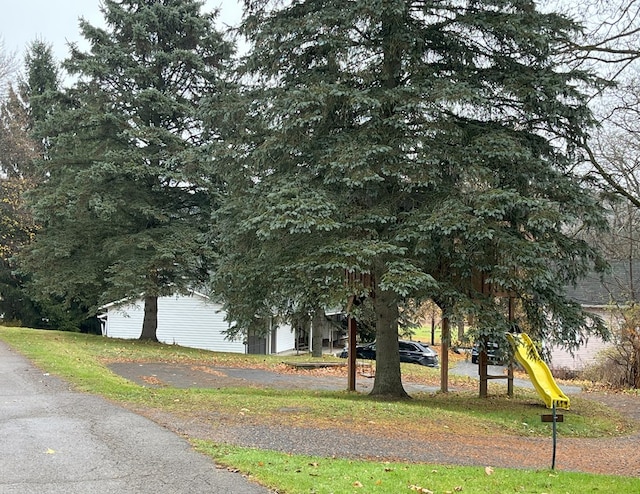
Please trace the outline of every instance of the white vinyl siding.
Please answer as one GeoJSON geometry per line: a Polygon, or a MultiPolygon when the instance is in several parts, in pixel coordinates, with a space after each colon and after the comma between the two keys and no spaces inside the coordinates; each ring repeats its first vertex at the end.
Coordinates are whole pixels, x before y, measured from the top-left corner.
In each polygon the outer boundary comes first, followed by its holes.
{"type": "MultiPolygon", "coordinates": [[[[229,327],[221,304],[211,302],[208,297],[194,292],[191,296],[177,295],[158,298],[158,319],[157,338],[162,343],[222,352],[246,353],[245,336],[241,335],[232,340],[227,339],[225,332],[229,327]]],[[[107,312],[101,317],[103,321],[103,335],[114,338],[133,339],[140,338],[144,314],[144,302],[139,300],[133,303],[127,302],[109,304],[102,309],[107,312]]],[[[276,353],[294,349],[294,336],[289,325],[272,329],[276,331],[276,353]]]]}
{"type": "Polygon", "coordinates": [[[109,337],[127,339],[135,339],[139,338],[141,334],[144,312],[142,302],[138,301],[134,303],[128,303],[120,305],[112,305],[106,309],[106,314],[99,317],[103,320],[103,334],[109,337]]]}
{"type": "Polygon", "coordinates": [[[245,346],[243,342],[243,335],[232,341],[225,338],[225,331],[229,329],[229,323],[225,321],[225,314],[220,304],[213,303],[201,296],[195,294],[191,296],[177,296],[160,298],[158,304],[158,323],[157,336],[160,342],[183,346],[223,352],[245,353],[245,346]]]}
{"type": "Polygon", "coordinates": [[[274,353],[280,353],[286,351],[292,350],[295,346],[295,333],[293,329],[290,325],[286,324],[278,327],[273,326],[272,331],[276,331],[276,348],[274,353]]]}

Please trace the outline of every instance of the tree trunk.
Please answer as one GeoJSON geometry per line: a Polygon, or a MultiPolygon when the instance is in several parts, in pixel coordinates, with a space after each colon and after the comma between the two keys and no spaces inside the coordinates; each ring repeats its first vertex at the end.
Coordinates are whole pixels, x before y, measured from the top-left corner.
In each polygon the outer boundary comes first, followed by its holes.
{"type": "Polygon", "coordinates": [[[158,300],[157,296],[144,296],[144,317],[142,331],[140,338],[140,340],[144,340],[157,342],[157,318],[158,314],[157,307],[158,300]]]}
{"type": "Polygon", "coordinates": [[[326,320],[325,313],[323,309],[319,308],[315,312],[313,316],[311,327],[312,335],[312,357],[322,357],[323,351],[322,343],[323,341],[323,336],[326,326],[326,320]]]}
{"type": "MultiPolygon", "coordinates": [[[[374,307],[376,318],[376,375],[371,395],[386,396],[397,398],[409,397],[402,386],[398,339],[398,322],[399,314],[397,296],[391,291],[375,290],[374,307]]],[[[398,130],[392,123],[396,110],[397,100],[394,91],[401,83],[404,36],[403,29],[406,11],[400,14],[383,1],[383,9],[388,10],[384,15],[381,28],[383,60],[380,77],[383,86],[386,90],[382,102],[381,117],[378,121],[379,129],[385,136],[386,142],[395,143],[395,138],[400,137],[398,130]]],[[[397,148],[392,153],[394,157],[390,159],[403,155],[404,151],[397,148]]],[[[380,270],[376,275],[376,279],[381,279],[380,270]]]]}
{"type": "Polygon", "coordinates": [[[397,301],[394,294],[388,291],[377,290],[375,295],[374,302],[374,308],[376,315],[376,371],[374,385],[370,395],[387,396],[397,398],[406,398],[408,395],[402,385],[400,363],[398,339],[398,321],[399,313],[397,301]]]}

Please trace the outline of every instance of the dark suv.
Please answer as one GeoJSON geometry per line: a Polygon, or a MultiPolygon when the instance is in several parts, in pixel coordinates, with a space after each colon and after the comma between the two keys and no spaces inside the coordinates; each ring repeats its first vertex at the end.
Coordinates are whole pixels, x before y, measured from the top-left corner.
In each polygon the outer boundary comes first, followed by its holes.
{"type": "MultiPolygon", "coordinates": [[[[425,343],[405,340],[400,340],[399,344],[400,362],[411,363],[432,367],[439,367],[438,353],[425,343]]],[[[363,359],[376,360],[376,342],[356,346],[356,357],[363,359]]],[[[346,347],[339,356],[345,358],[348,354],[346,347]]]]}
{"type": "MultiPolygon", "coordinates": [[[[504,362],[504,356],[501,352],[498,344],[490,341],[487,345],[487,363],[493,365],[502,365],[504,362]]],[[[479,361],[480,346],[477,342],[473,347],[471,353],[471,362],[476,365],[479,361]]]]}

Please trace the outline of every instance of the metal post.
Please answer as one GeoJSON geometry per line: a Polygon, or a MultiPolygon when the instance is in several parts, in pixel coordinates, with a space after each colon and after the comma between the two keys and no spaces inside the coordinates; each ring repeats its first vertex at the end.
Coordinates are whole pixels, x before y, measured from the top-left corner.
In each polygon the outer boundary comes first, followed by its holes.
{"type": "Polygon", "coordinates": [[[552,422],[553,447],[552,464],[551,469],[555,471],[556,456],[557,434],[557,424],[556,405],[554,401],[552,408],[553,419],[552,422]]]}

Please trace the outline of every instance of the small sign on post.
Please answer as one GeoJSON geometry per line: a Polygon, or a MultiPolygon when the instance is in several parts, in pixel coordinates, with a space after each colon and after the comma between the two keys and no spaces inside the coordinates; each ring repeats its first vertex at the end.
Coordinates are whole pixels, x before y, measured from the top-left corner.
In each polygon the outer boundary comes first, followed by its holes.
{"type": "MultiPolygon", "coordinates": [[[[550,423],[554,422],[554,415],[552,414],[543,414],[542,416],[541,414],[542,422],[545,423],[550,423]]],[[[564,416],[563,414],[557,414],[555,417],[555,422],[563,422],[564,416]]]]}

